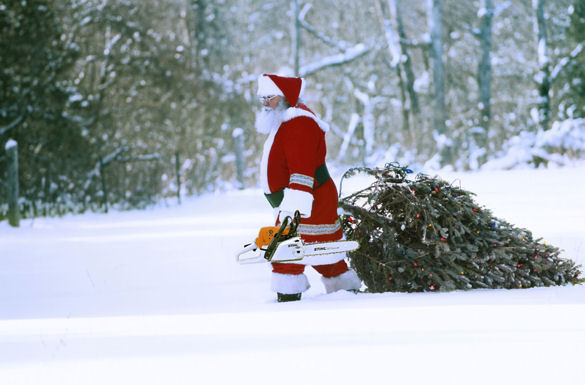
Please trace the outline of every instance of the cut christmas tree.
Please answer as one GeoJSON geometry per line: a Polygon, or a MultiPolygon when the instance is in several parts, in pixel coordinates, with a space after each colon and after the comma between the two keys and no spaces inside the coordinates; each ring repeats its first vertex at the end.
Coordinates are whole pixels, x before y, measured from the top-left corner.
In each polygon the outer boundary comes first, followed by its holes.
{"type": "Polygon", "coordinates": [[[347,239],[359,241],[361,248],[349,254],[351,264],[370,292],[408,292],[464,290],[480,288],[521,288],[584,283],[579,267],[573,261],[559,257],[560,249],[534,238],[529,230],[518,228],[504,220],[494,217],[490,211],[474,202],[473,193],[435,177],[419,174],[413,180],[409,179],[410,170],[397,164],[389,164],[382,168],[354,168],[347,171],[341,180],[363,172],[376,178],[371,185],[340,200],[340,206],[343,210],[342,222],[347,239]]]}

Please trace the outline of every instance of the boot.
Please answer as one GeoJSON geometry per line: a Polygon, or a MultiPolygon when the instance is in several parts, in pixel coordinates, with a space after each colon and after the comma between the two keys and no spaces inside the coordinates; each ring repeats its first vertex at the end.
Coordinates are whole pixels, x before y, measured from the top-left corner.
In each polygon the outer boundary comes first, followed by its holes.
{"type": "Polygon", "coordinates": [[[362,283],[357,274],[353,269],[350,269],[345,272],[337,276],[331,277],[321,277],[325,287],[327,294],[341,290],[351,291],[354,292],[358,292],[361,287],[362,283]]]}
{"type": "Polygon", "coordinates": [[[301,293],[289,294],[277,293],[277,302],[286,302],[297,301],[301,299],[301,293]]]}

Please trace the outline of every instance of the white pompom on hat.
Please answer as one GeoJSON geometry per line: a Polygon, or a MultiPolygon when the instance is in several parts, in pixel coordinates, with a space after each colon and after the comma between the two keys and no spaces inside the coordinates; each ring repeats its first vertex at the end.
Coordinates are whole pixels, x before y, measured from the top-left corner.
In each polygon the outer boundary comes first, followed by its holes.
{"type": "Polygon", "coordinates": [[[296,106],[301,95],[304,89],[304,79],[296,77],[285,77],[272,74],[262,74],[258,79],[258,90],[257,95],[261,97],[264,96],[270,96],[277,95],[284,96],[291,106],[296,106]]]}

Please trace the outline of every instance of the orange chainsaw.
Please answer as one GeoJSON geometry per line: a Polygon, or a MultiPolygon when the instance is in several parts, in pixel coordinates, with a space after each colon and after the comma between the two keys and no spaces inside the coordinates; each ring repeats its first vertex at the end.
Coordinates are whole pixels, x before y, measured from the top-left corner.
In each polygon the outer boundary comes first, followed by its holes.
{"type": "Polygon", "coordinates": [[[326,242],[304,243],[297,231],[298,226],[300,222],[300,213],[296,211],[293,219],[289,216],[285,217],[280,227],[265,227],[261,228],[258,236],[255,241],[249,244],[245,245],[243,249],[236,254],[236,261],[241,264],[246,264],[267,262],[276,263],[295,263],[307,265],[321,265],[334,263],[339,260],[339,253],[355,250],[359,248],[358,242],[343,240],[326,242]]]}

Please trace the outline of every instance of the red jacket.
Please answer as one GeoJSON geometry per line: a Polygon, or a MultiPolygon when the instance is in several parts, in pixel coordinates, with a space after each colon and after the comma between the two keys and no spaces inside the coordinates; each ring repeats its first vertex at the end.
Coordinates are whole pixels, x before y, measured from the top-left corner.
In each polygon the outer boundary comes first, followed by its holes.
{"type": "Polygon", "coordinates": [[[271,133],[265,142],[261,170],[261,180],[266,194],[274,193],[284,189],[284,196],[277,208],[281,211],[293,212],[298,209],[303,217],[298,228],[301,238],[306,242],[329,241],[342,239],[342,232],[337,213],[338,197],[336,186],[330,177],[320,186],[315,179],[315,171],[325,163],[326,151],[325,132],[328,126],[314,115],[306,106],[300,104],[294,107],[287,109],[284,121],[279,128],[271,133]]]}

